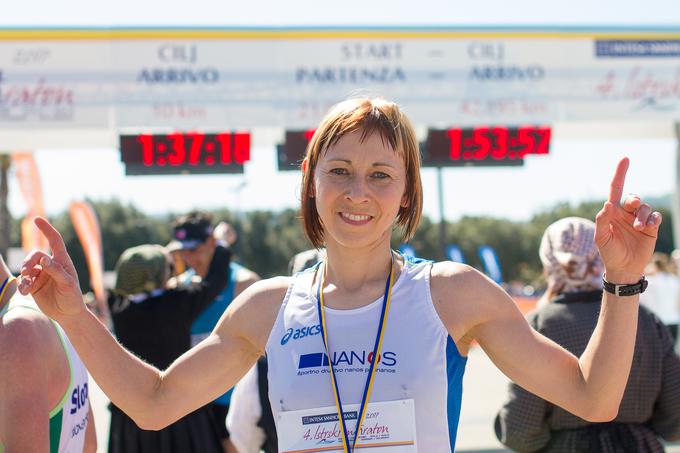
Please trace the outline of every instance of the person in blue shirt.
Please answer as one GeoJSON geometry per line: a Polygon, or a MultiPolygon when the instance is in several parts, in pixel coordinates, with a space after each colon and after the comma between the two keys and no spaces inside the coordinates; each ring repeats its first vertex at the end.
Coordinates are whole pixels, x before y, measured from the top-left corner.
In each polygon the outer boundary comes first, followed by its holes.
{"type": "MultiPolygon", "coordinates": [[[[217,245],[230,246],[236,241],[236,233],[229,224],[222,222],[214,227],[211,213],[199,211],[193,211],[175,219],[173,226],[173,241],[167,246],[170,251],[177,254],[181,260],[189,269],[177,278],[177,284],[186,284],[204,278],[217,245]]],[[[230,277],[224,290],[200,314],[191,325],[191,343],[193,347],[209,336],[233,299],[253,283],[259,280],[259,275],[232,261],[230,265],[230,277]]],[[[229,439],[229,434],[225,421],[228,413],[232,390],[229,390],[211,403],[210,407],[220,434],[225,453],[237,452],[229,439]]]]}

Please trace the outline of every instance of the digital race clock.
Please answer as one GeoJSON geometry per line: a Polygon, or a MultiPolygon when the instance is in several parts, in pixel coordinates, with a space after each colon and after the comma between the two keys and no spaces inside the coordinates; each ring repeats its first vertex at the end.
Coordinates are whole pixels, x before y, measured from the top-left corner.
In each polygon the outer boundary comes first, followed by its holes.
{"type": "Polygon", "coordinates": [[[142,134],[120,135],[120,144],[121,160],[125,163],[127,175],[178,174],[235,173],[243,173],[243,164],[250,159],[250,148],[251,138],[249,132],[224,132],[207,134],[199,132],[175,132],[166,134],[142,134]]]}
{"type": "Polygon", "coordinates": [[[548,154],[550,141],[551,131],[549,127],[537,126],[510,127],[496,126],[494,127],[456,128],[444,129],[430,129],[425,143],[422,147],[423,155],[423,166],[449,166],[484,165],[488,166],[507,165],[522,165],[526,154],[548,154]]]}

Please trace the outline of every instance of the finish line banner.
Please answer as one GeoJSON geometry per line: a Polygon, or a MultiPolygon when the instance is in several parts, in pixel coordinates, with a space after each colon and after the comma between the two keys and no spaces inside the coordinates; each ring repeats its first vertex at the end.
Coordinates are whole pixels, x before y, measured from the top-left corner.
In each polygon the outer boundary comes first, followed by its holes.
{"type": "Polygon", "coordinates": [[[106,128],[251,129],[262,127],[301,129],[315,126],[329,106],[351,95],[379,95],[400,102],[416,125],[430,127],[470,126],[482,124],[544,124],[557,121],[629,120],[668,120],[680,115],[680,33],[672,30],[486,29],[435,28],[273,29],[126,29],[0,30],[0,128],[106,128]]]}

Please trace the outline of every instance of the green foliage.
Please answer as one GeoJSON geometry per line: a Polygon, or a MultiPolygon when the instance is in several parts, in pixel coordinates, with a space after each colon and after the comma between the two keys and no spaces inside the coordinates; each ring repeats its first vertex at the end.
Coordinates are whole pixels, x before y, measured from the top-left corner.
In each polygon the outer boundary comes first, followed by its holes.
{"type": "MultiPolygon", "coordinates": [[[[519,222],[496,218],[466,216],[454,222],[446,222],[445,242],[460,245],[468,264],[481,269],[478,251],[480,245],[489,245],[495,249],[502,267],[503,276],[506,281],[518,280],[540,286],[541,267],[537,252],[543,232],[550,223],[567,216],[577,216],[594,219],[603,202],[588,202],[573,206],[567,203],[561,203],[536,214],[528,221],[519,222]]],[[[239,261],[263,277],[286,274],[288,260],[295,254],[312,246],[305,237],[297,210],[288,209],[278,212],[258,211],[236,214],[227,210],[214,211],[215,222],[224,220],[232,224],[239,233],[234,250],[239,261]]],[[[127,248],[146,243],[167,244],[171,238],[171,225],[174,215],[148,216],[131,205],[125,205],[116,199],[105,201],[90,201],[98,217],[102,233],[105,269],[112,271],[120,254],[127,248]]],[[[89,286],[89,276],[82,247],[76,235],[67,212],[63,212],[51,220],[62,234],[80,277],[81,285],[85,291],[89,286]]],[[[419,256],[440,260],[445,258],[440,246],[440,225],[424,217],[411,243],[419,256]]],[[[670,211],[661,208],[664,219],[657,244],[657,250],[669,253],[673,248],[673,237],[670,211]]],[[[20,219],[12,219],[12,246],[19,246],[20,219]]],[[[395,229],[392,246],[397,247],[401,242],[401,230],[395,229]]]]}

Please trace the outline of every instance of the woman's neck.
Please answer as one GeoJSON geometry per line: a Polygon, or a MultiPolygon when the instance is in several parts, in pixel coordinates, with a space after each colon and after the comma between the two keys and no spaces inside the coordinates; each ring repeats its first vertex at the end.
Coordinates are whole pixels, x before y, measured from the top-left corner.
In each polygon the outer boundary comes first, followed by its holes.
{"type": "Polygon", "coordinates": [[[323,269],[325,273],[325,285],[330,286],[342,293],[355,293],[376,283],[383,285],[392,265],[392,252],[388,242],[377,246],[361,249],[350,249],[331,245],[327,246],[325,265],[323,269]]]}

